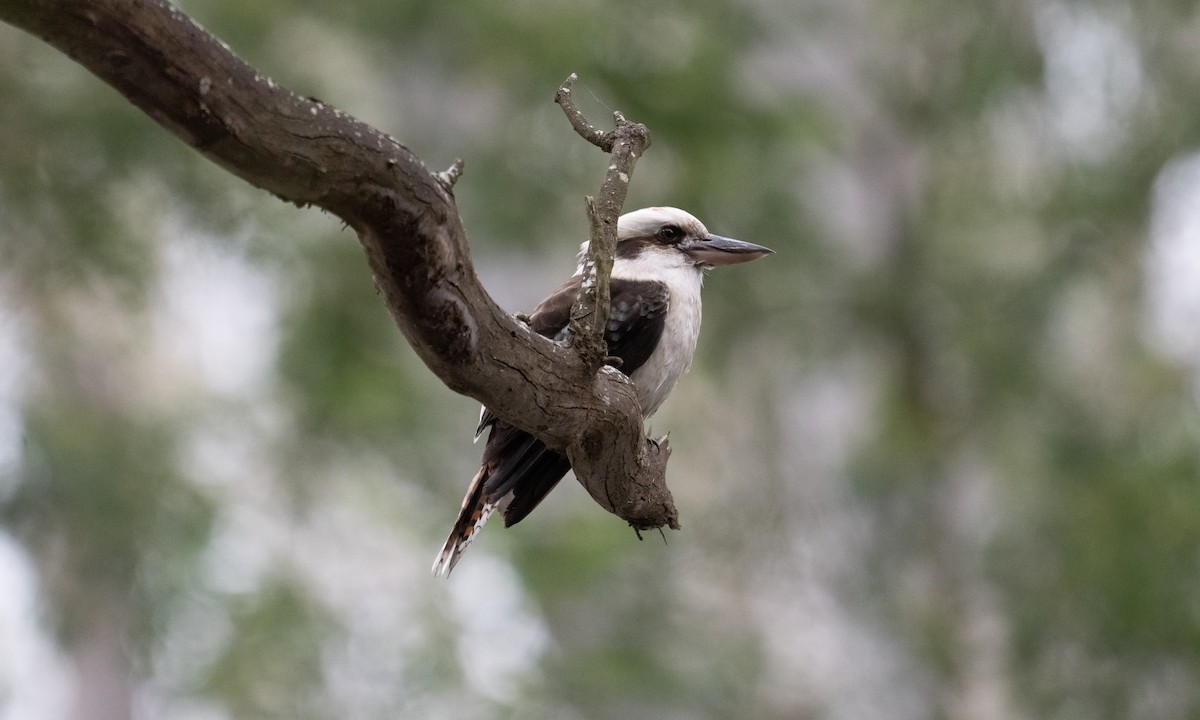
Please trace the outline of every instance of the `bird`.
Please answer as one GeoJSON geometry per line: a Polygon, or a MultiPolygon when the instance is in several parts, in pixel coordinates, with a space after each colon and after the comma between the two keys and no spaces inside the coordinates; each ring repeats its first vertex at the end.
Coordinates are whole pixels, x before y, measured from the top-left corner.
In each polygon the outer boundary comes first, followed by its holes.
{"type": "MultiPolygon", "coordinates": [[[[774,253],[766,247],[713,234],[694,215],[674,207],[647,207],[620,216],[617,225],[617,242],[610,282],[610,311],[604,334],[611,362],[634,383],[644,421],[655,413],[690,366],[697,343],[701,319],[701,286],[706,269],[747,262],[774,253]]],[[[571,468],[567,456],[548,448],[533,436],[505,422],[483,407],[474,440],[488,432],[479,471],[471,481],[457,519],[432,568],[434,574],[448,576],[492,513],[501,510],[506,528],[525,518],[571,468]]],[[[570,313],[584,279],[587,241],[581,247],[579,267],[573,276],[535,308],[527,319],[531,330],[556,341],[567,340],[570,313]]]]}

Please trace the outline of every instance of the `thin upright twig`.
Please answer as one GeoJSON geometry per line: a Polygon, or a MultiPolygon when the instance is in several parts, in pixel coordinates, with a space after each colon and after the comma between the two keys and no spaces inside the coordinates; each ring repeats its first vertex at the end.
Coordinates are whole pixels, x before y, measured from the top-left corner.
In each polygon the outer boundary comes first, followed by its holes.
{"type": "Polygon", "coordinates": [[[597,199],[585,198],[589,220],[589,242],[583,268],[584,279],[579,296],[572,310],[570,325],[571,342],[593,373],[604,363],[607,355],[604,333],[608,318],[610,298],[609,283],[617,244],[617,222],[622,210],[636,161],[650,144],[650,135],[645,125],[628,121],[620,112],[614,112],[614,130],[600,131],[573,105],[572,90],[577,77],[573,72],[558,89],[555,98],[572,126],[579,135],[612,156],[597,199]]]}

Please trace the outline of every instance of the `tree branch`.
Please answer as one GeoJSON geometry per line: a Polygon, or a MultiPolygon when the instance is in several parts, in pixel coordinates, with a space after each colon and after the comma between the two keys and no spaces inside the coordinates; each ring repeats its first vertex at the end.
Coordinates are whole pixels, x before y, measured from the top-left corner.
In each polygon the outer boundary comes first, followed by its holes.
{"type": "MultiPolygon", "coordinates": [[[[452,191],[462,163],[436,175],[398,141],[325,104],[299,96],[255,71],[189,17],[163,0],[0,0],[0,19],[44,39],[112,86],[158,123],[231,173],[298,206],[316,205],[338,216],[357,232],[377,284],[397,324],[421,359],[448,387],[483,402],[501,418],[529,432],[569,457],[579,480],[600,504],[637,528],[678,527],[676,511],[664,481],[667,452],[645,436],[635,393],[625,377],[607,368],[595,373],[579,355],[531,332],[499,308],[482,287],[473,269],[452,191]]],[[[600,218],[609,201],[601,191],[600,218]]],[[[615,200],[618,213],[624,189],[615,200]]]]}
{"type": "Polygon", "coordinates": [[[571,342],[593,373],[604,363],[607,354],[604,336],[610,305],[609,283],[617,244],[617,221],[624,203],[636,161],[650,144],[649,132],[644,125],[627,121],[620,112],[614,113],[615,130],[608,132],[601,131],[591,124],[575,106],[572,97],[573,86],[577,76],[573,73],[563,82],[554,98],[578,134],[612,156],[597,204],[589,195],[586,200],[589,223],[589,243],[583,269],[584,280],[579,297],[572,309],[570,327],[571,342]]]}

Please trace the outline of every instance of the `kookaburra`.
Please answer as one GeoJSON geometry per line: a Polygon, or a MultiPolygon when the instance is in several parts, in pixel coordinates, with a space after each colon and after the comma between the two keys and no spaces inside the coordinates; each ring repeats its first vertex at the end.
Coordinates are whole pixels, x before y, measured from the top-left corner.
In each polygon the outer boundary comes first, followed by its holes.
{"type": "MultiPolygon", "coordinates": [[[[735,264],[757,259],[773,252],[766,247],[711,234],[695,216],[673,207],[651,207],[625,214],[618,219],[618,238],[610,285],[610,312],[605,334],[609,355],[620,359],[619,370],[628,376],[635,386],[644,420],[654,414],[692,362],[701,322],[701,288],[704,270],[715,266],[735,264]]],[[[433,566],[434,574],[448,575],[493,511],[501,509],[507,527],[525,518],[571,468],[567,457],[550,449],[531,435],[508,424],[483,407],[475,438],[489,430],[480,468],[468,488],[457,520],[433,566]]],[[[532,331],[559,341],[565,339],[571,309],[583,280],[583,252],[577,274],[537,306],[528,321],[532,331]]]]}

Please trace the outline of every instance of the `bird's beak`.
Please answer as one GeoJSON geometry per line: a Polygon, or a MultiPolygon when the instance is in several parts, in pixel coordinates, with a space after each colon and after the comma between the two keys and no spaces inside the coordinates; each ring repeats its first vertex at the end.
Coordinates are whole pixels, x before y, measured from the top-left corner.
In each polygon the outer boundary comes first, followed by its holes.
{"type": "Polygon", "coordinates": [[[690,241],[680,248],[699,265],[712,266],[737,264],[747,262],[775,252],[771,249],[751,243],[711,234],[707,239],[690,241]]]}

